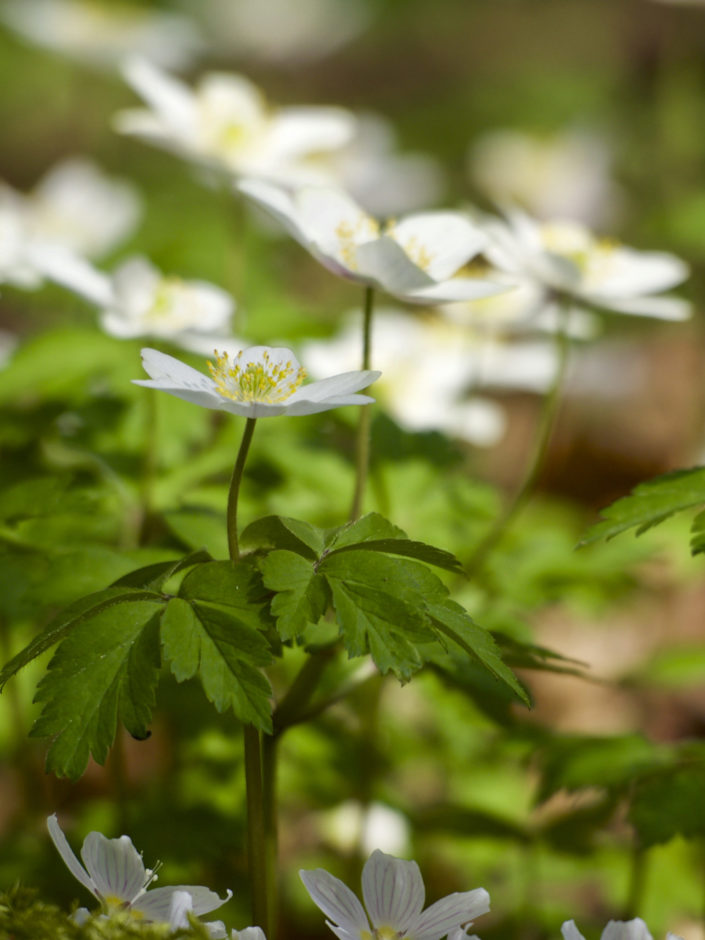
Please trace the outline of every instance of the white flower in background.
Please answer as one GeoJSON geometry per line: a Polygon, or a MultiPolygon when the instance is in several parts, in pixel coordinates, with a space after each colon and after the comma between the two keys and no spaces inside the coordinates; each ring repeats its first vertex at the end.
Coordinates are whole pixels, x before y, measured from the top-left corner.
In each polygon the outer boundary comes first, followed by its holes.
{"type": "Polygon", "coordinates": [[[296,4],[288,0],[199,0],[199,10],[211,42],[216,48],[248,58],[285,66],[296,65],[316,60],[330,54],[357,36],[368,24],[370,17],[369,4],[363,0],[296,0],[296,4]]]}
{"type": "Polygon", "coordinates": [[[7,0],[0,9],[0,19],[23,38],[89,65],[101,68],[115,68],[125,56],[133,54],[143,55],[161,66],[176,69],[188,66],[205,45],[192,21],[180,15],[113,0],[108,3],[97,0],[7,0]]]}
{"type": "Polygon", "coordinates": [[[148,259],[138,256],[126,260],[109,276],[79,257],[62,251],[47,248],[34,254],[37,265],[45,276],[83,297],[100,309],[100,325],[108,334],[124,339],[147,336],[168,341],[195,352],[211,352],[214,344],[226,340],[230,343],[238,341],[229,337],[228,332],[235,304],[233,298],[224,290],[207,282],[163,275],[148,259]]]}
{"type": "Polygon", "coordinates": [[[134,229],[141,215],[141,204],[133,186],[126,182],[107,176],[91,161],[80,158],[71,158],[58,163],[44,175],[31,192],[25,196],[26,213],[31,236],[38,241],[58,244],[85,257],[96,258],[106,254],[123,241],[134,229]]]}
{"type": "Polygon", "coordinates": [[[498,130],[485,134],[473,142],[468,152],[468,170],[471,178],[483,193],[501,205],[517,204],[540,219],[571,218],[590,226],[612,223],[622,198],[611,176],[612,153],[605,137],[587,129],[572,128],[547,136],[534,135],[511,129],[498,130]]]}
{"type": "Polygon", "coordinates": [[[329,919],[327,924],[340,940],[369,940],[370,936],[385,940],[392,940],[396,937],[411,940],[437,940],[456,931],[479,916],[489,911],[489,894],[481,888],[466,892],[451,894],[433,904],[424,911],[425,891],[423,882],[417,863],[396,858],[375,850],[365,864],[362,874],[362,892],[367,914],[356,896],[344,883],[323,869],[301,871],[300,875],[313,901],[329,919]]]}
{"type": "Polygon", "coordinates": [[[659,295],[684,281],[690,273],[687,264],[667,252],[641,251],[597,238],[581,225],[571,221],[538,222],[515,208],[508,212],[505,219],[488,219],[483,227],[489,239],[484,253],[491,264],[508,275],[508,282],[527,282],[540,290],[543,299],[549,304],[558,298],[601,308],[608,311],[674,320],[684,319],[690,314],[690,305],[682,298],[659,295]]]}
{"type": "MultiPolygon", "coordinates": [[[[602,933],[601,940],[653,940],[645,922],[638,917],[628,921],[609,921],[602,933]]],[[[564,940],[585,940],[572,919],[563,923],[561,930],[564,940]]],[[[666,940],[680,940],[675,935],[669,932],[666,940]]]]}
{"type": "Polygon", "coordinates": [[[150,380],[132,380],[138,385],[157,389],[206,408],[225,411],[248,418],[259,418],[283,415],[305,415],[317,413],[341,406],[367,404],[375,400],[366,395],[356,394],[371,384],[381,373],[374,371],[352,371],[306,385],[302,384],[306,374],[291,350],[285,348],[254,346],[241,350],[236,356],[215,352],[215,362],[208,362],[211,378],[175,358],[149,348],[142,350],[142,362],[145,370],[150,376],[150,380]]]}
{"type": "Polygon", "coordinates": [[[320,154],[339,148],[350,140],[355,130],[355,119],[351,113],[336,107],[299,106],[273,109],[268,105],[258,88],[242,75],[216,72],[205,74],[194,90],[171,75],[140,59],[129,59],[124,68],[126,80],[148,105],[150,109],[130,109],[116,114],[115,126],[118,131],[139,137],[181,156],[238,175],[248,175],[292,182],[318,178],[315,165],[320,154]]]}
{"type": "Polygon", "coordinates": [[[439,163],[427,154],[398,152],[396,134],[390,122],[378,114],[366,113],[358,116],[358,131],[350,143],[330,158],[332,180],[351,195],[366,211],[381,219],[417,210],[438,202],[444,189],[444,181],[439,163]]]}
{"type": "Polygon", "coordinates": [[[290,193],[281,187],[258,180],[246,180],[237,185],[240,191],[281,223],[285,229],[325,267],[338,276],[382,290],[391,295],[410,303],[429,304],[489,296],[507,288],[485,279],[453,276],[466,262],[484,248],[487,239],[481,230],[462,215],[448,211],[421,213],[408,216],[383,228],[343,191],[329,187],[303,187],[290,193]]]}
{"type": "Polygon", "coordinates": [[[376,848],[393,855],[404,854],[410,847],[410,827],[407,818],[400,812],[377,801],[365,806],[359,800],[347,800],[333,808],[317,815],[323,839],[340,851],[346,853],[352,852],[359,848],[366,856],[376,848]]]}
{"type": "MultiPolygon", "coordinates": [[[[417,317],[399,310],[379,309],[375,314],[372,324],[372,345],[375,363],[382,370],[382,377],[375,387],[377,400],[401,426],[411,431],[438,430],[480,446],[492,446],[506,430],[503,408],[495,402],[468,392],[482,386],[501,387],[542,391],[550,384],[556,369],[555,351],[549,342],[506,343],[449,322],[440,316],[417,317]]],[[[311,341],[302,347],[301,359],[315,378],[326,369],[346,369],[360,361],[362,340],[357,319],[330,340],[311,341]]]]}
{"type": "Polygon", "coordinates": [[[110,840],[95,830],[86,836],[81,851],[82,865],[72,850],[58,823],[56,815],[51,815],[47,821],[50,836],[63,860],[73,875],[101,904],[107,912],[117,909],[128,910],[149,921],[169,923],[172,916],[177,916],[182,906],[184,892],[191,897],[191,909],[196,916],[205,914],[221,906],[233,895],[229,890],[223,900],[214,892],[202,886],[180,886],[148,889],[157,877],[154,870],[145,868],[142,858],[126,835],[110,840]],[[175,901],[177,893],[181,897],[175,901]]]}
{"type": "Polygon", "coordinates": [[[21,193],[8,185],[0,183],[0,282],[5,281],[19,287],[30,288],[40,286],[43,276],[38,258],[46,250],[76,253],[90,257],[97,257],[111,250],[132,231],[140,215],[140,204],[133,188],[125,182],[107,177],[91,162],[76,157],[59,163],[46,174],[29,193],[21,193]]]}

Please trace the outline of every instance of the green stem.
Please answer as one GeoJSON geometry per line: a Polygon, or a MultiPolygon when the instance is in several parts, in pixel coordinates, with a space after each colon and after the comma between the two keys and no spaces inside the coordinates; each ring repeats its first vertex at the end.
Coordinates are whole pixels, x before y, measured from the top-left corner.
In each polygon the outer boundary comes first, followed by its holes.
{"type": "Polygon", "coordinates": [[[255,427],[256,418],[247,418],[244,432],[234,467],[229,489],[227,509],[227,533],[230,558],[234,562],[238,561],[240,557],[237,524],[238,498],[244,468],[255,427]]]}
{"type": "Polygon", "coordinates": [[[510,503],[499,516],[485,537],[481,541],[466,565],[466,575],[471,578],[482,569],[489,556],[507,530],[529,501],[544,468],[560,403],[562,389],[566,371],[570,346],[570,339],[567,332],[567,322],[570,308],[563,304],[561,308],[561,318],[556,335],[556,344],[558,361],[555,375],[544,399],[533,450],[523,482],[510,503]]]}
{"type": "Polygon", "coordinates": [[[148,537],[153,504],[154,485],[157,475],[158,449],[158,408],[157,395],[151,390],[144,397],[145,404],[144,425],[145,446],[140,491],[139,518],[139,543],[144,544],[148,537]]]}
{"type": "MultiPolygon", "coordinates": [[[[356,438],[355,455],[356,477],[350,516],[351,523],[360,517],[369,467],[370,445],[371,405],[363,405],[360,409],[356,438]]],[[[365,289],[363,319],[363,341],[362,370],[369,370],[371,361],[371,331],[374,301],[374,288],[368,285],[365,289]]]]}
{"type": "Polygon", "coordinates": [[[270,937],[268,871],[266,845],[265,807],[262,766],[262,744],[260,731],[247,723],[244,727],[244,748],[246,787],[247,821],[248,864],[253,925],[261,927],[267,937],[270,937]]]}
{"type": "Polygon", "coordinates": [[[278,739],[273,735],[264,735],[262,741],[262,757],[264,836],[265,863],[267,875],[268,892],[266,901],[267,905],[267,919],[268,927],[265,933],[267,940],[274,940],[277,931],[278,885],[277,873],[278,869],[277,780],[278,739]]]}
{"type": "Polygon", "coordinates": [[[646,880],[646,867],[647,853],[642,847],[635,845],[631,852],[627,898],[626,902],[625,919],[637,918],[642,910],[646,880]]]}
{"type": "Polygon", "coordinates": [[[276,707],[273,718],[274,728],[274,737],[278,736],[289,727],[298,723],[299,717],[310,701],[327,664],[337,653],[339,646],[337,642],[317,650],[308,657],[294,679],[286,694],[276,707]]]}

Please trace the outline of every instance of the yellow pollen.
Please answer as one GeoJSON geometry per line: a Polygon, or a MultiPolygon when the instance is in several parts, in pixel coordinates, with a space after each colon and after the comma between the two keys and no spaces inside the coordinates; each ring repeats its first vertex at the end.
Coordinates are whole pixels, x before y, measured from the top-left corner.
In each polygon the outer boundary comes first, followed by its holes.
{"type": "Polygon", "coordinates": [[[384,926],[375,928],[375,934],[376,940],[398,940],[399,936],[399,933],[389,926],[384,926]]]}
{"type": "Polygon", "coordinates": [[[368,216],[361,214],[353,225],[347,221],[340,222],[334,231],[339,241],[338,249],[340,260],[351,270],[357,270],[357,248],[360,241],[379,237],[379,225],[375,220],[368,216]]]}
{"type": "Polygon", "coordinates": [[[227,353],[219,353],[215,350],[215,364],[208,362],[208,366],[217,389],[220,395],[235,401],[244,402],[277,403],[287,400],[302,383],[306,375],[305,370],[290,360],[283,363],[273,363],[268,352],[264,352],[258,361],[243,362],[243,351],[238,354],[231,363],[227,353]]]}
{"type": "Polygon", "coordinates": [[[174,277],[166,277],[160,281],[155,292],[153,303],[145,315],[145,319],[161,319],[167,316],[171,315],[174,297],[175,293],[183,286],[183,282],[180,278],[174,277]]]}
{"type": "Polygon", "coordinates": [[[427,250],[426,246],[419,244],[417,236],[412,236],[407,242],[401,245],[406,254],[415,265],[423,270],[427,270],[434,256],[427,250]]]}

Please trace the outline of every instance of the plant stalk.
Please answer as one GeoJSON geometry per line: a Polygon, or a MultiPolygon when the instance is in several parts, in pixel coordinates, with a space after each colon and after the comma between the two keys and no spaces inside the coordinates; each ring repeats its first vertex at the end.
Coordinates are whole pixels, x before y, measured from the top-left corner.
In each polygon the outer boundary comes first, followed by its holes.
{"type": "Polygon", "coordinates": [[[227,508],[227,531],[229,552],[231,561],[236,562],[240,557],[237,523],[238,501],[240,487],[245,464],[256,424],[256,418],[247,418],[245,428],[234,467],[229,490],[227,508]]]}
{"type": "Polygon", "coordinates": [[[253,925],[261,927],[268,939],[270,935],[269,904],[270,891],[266,850],[265,799],[262,766],[262,733],[252,725],[246,723],[243,728],[246,787],[248,862],[253,925]]]}
{"type": "MultiPolygon", "coordinates": [[[[352,504],[349,518],[351,522],[357,520],[361,513],[369,466],[370,446],[371,405],[363,405],[360,409],[356,436],[355,455],[356,477],[352,504]]],[[[369,370],[371,361],[371,332],[374,301],[374,287],[366,286],[364,297],[363,324],[363,341],[362,370],[369,370]]]]}

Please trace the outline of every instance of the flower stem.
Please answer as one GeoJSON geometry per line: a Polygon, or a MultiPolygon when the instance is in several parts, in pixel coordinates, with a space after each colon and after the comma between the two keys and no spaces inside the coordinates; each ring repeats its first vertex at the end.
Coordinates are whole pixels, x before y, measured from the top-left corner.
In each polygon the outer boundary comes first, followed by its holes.
{"type": "MultiPolygon", "coordinates": [[[[360,409],[356,438],[355,453],[356,477],[352,504],[349,518],[351,522],[359,518],[361,513],[369,466],[370,446],[371,405],[363,405],[360,409]]],[[[374,301],[374,288],[368,285],[365,289],[363,319],[363,341],[362,370],[370,369],[371,353],[371,331],[374,301]]]]}
{"type": "Polygon", "coordinates": [[[244,468],[256,422],[256,418],[247,418],[245,428],[234,467],[229,489],[227,509],[227,531],[230,559],[234,562],[238,561],[240,557],[237,524],[238,498],[244,468]]]}
{"type": "Polygon", "coordinates": [[[262,766],[264,841],[265,862],[267,878],[267,927],[265,934],[268,940],[275,940],[277,928],[278,891],[277,866],[278,854],[277,788],[278,738],[273,735],[264,735],[262,739],[262,766]]]}
{"type": "Polygon", "coordinates": [[[556,335],[556,345],[558,360],[555,375],[544,399],[532,455],[527,468],[523,482],[514,497],[476,548],[465,568],[467,576],[471,578],[481,570],[497,544],[532,496],[545,465],[559,407],[570,347],[570,339],[567,332],[567,322],[570,308],[564,303],[560,308],[561,316],[556,335]]]}
{"type": "Polygon", "coordinates": [[[248,863],[253,924],[262,928],[269,939],[271,926],[269,919],[269,868],[267,864],[265,810],[265,796],[263,784],[262,761],[262,743],[261,732],[251,724],[244,724],[244,748],[246,787],[247,819],[248,863]]]}

